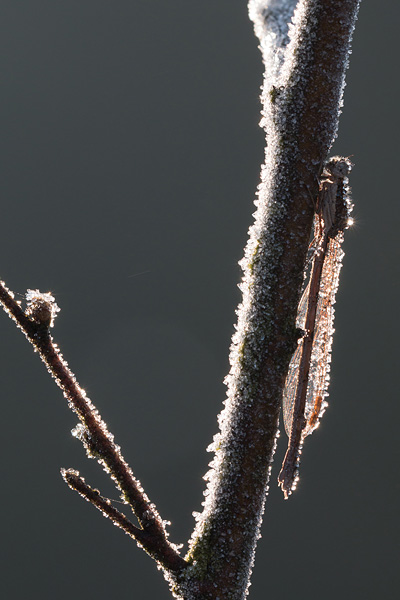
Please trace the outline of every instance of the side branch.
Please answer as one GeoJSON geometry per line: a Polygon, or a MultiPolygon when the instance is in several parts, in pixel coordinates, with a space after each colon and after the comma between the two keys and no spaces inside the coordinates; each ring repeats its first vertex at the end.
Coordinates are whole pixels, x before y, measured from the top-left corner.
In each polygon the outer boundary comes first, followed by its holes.
{"type": "MultiPolygon", "coordinates": [[[[186,563],[169,541],[163,522],[154,505],[150,501],[128,465],[98,412],[79,384],[63,358],[59,349],[54,343],[48,329],[56,312],[54,300],[50,294],[30,293],[34,299],[25,313],[5,284],[0,281],[0,301],[8,314],[22,331],[38,353],[68,401],[70,407],[77,415],[82,423],[74,431],[81,440],[90,456],[95,457],[110,475],[121,492],[125,501],[129,504],[137,518],[142,529],[134,528],[143,533],[134,536],[148,553],[164,567],[169,570],[176,571],[185,567],[186,563]]],[[[64,477],[69,485],[78,491],[99,508],[98,501],[83,480],[79,480],[68,471],[68,479],[64,477]],[[81,488],[78,490],[72,483],[81,488]]],[[[121,527],[122,517],[118,517],[116,524],[121,527]]],[[[109,512],[107,516],[112,516],[113,512],[109,512]]]]}

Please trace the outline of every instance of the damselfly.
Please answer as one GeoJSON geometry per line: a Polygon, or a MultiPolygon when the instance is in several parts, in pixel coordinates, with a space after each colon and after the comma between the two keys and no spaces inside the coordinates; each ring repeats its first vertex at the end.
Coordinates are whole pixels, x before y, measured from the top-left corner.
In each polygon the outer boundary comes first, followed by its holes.
{"type": "Polygon", "coordinates": [[[341,157],[333,157],[326,164],[322,175],[314,219],[314,238],[315,248],[312,261],[309,279],[298,308],[297,325],[304,333],[291,360],[283,394],[283,416],[286,433],[289,437],[288,447],[278,479],[286,500],[297,485],[300,457],[304,439],[316,429],[327,405],[325,398],[328,394],[329,377],[332,342],[335,298],[338,287],[339,275],[344,254],[341,247],[343,242],[343,232],[352,222],[350,216],[352,205],[347,192],[347,177],[352,166],[349,159],[341,157]]]}

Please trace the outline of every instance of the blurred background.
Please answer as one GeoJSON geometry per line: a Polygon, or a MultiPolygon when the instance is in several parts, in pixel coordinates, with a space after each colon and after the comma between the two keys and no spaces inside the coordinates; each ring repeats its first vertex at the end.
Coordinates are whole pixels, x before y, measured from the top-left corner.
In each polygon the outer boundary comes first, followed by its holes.
{"type": "MultiPolygon", "coordinates": [[[[163,517],[172,521],[171,541],[186,542],[193,528],[192,510],[201,511],[204,472],[211,457],[205,450],[217,429],[216,420],[225,392],[222,380],[228,370],[228,352],[238,300],[239,261],[246,241],[263,154],[263,133],[258,126],[262,63],[245,2],[169,0],[37,0],[33,2],[2,1],[0,11],[1,276],[12,290],[23,294],[27,288],[53,292],[61,309],[53,334],[80,383],[99,408],[131,466],[163,517]]],[[[356,225],[346,234],[344,265],[337,305],[329,408],[319,429],[306,444],[298,490],[286,503],[275,483],[287,441],[284,433],[278,449],[249,598],[299,599],[397,598],[399,582],[399,465],[398,322],[399,205],[397,187],[399,118],[397,65],[399,8],[396,3],[364,2],[357,25],[338,139],[332,153],[352,156],[355,166],[351,177],[356,225]]],[[[1,581],[5,599],[170,599],[169,590],[153,562],[124,535],[63,484],[59,467],[74,467],[107,496],[119,497],[96,462],[87,460],[80,443],[69,434],[77,420],[33,351],[6,315],[1,315],[1,581]]]]}

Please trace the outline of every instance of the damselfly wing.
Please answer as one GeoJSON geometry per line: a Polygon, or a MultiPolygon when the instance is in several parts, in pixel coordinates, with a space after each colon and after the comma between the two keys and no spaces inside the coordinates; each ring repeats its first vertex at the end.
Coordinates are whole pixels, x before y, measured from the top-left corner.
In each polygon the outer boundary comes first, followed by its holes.
{"type": "Polygon", "coordinates": [[[339,275],[344,254],[341,247],[343,242],[343,231],[349,226],[352,204],[347,194],[346,182],[348,174],[352,165],[348,159],[334,156],[326,165],[321,183],[314,224],[314,235],[316,239],[316,247],[313,258],[308,282],[299,304],[296,324],[303,332],[303,336],[300,340],[290,363],[283,394],[283,418],[286,432],[289,437],[288,448],[278,480],[286,499],[297,484],[299,462],[304,439],[316,429],[327,405],[325,398],[328,394],[329,377],[331,356],[335,299],[339,281],[339,275]]]}

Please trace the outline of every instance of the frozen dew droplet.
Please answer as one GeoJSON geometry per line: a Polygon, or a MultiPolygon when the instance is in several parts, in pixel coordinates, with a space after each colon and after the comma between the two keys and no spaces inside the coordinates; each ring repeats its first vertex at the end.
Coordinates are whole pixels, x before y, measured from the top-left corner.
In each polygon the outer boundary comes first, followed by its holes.
{"type": "Polygon", "coordinates": [[[85,432],[86,434],[86,429],[82,423],[78,423],[71,431],[72,436],[75,437],[80,440],[83,440],[84,436],[85,432]]]}

